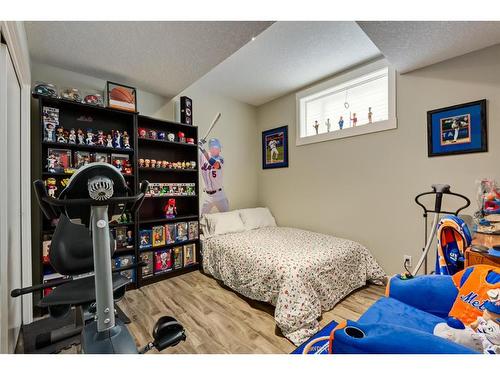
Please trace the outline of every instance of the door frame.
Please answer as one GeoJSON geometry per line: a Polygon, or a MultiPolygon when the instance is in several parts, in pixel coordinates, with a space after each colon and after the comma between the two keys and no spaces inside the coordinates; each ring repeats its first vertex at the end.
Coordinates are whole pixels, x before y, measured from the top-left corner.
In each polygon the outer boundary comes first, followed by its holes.
{"type": "MultiPolygon", "coordinates": [[[[32,286],[32,260],[31,237],[31,152],[30,117],[31,93],[31,75],[29,53],[26,34],[23,21],[0,21],[0,33],[5,41],[19,81],[21,89],[21,227],[21,231],[22,287],[32,286]]],[[[23,324],[30,324],[33,320],[33,300],[31,295],[26,295],[22,297],[22,304],[23,324]]],[[[5,155],[6,149],[2,148],[0,151],[0,173],[5,176],[5,168],[8,168],[5,155]]]]}

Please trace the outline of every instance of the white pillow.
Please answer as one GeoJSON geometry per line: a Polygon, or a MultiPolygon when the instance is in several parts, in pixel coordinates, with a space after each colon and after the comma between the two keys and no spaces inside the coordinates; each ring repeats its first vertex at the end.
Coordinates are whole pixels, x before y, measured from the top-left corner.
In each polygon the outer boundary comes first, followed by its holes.
{"type": "Polygon", "coordinates": [[[260,208],[255,208],[243,209],[239,211],[246,230],[249,230],[266,227],[275,227],[276,223],[275,219],[268,208],[258,207],[260,208]]]}
{"type": "Polygon", "coordinates": [[[241,232],[245,231],[245,227],[241,218],[238,211],[230,211],[228,212],[209,214],[204,215],[206,226],[207,232],[205,237],[208,237],[230,233],[234,233],[241,232]]]}

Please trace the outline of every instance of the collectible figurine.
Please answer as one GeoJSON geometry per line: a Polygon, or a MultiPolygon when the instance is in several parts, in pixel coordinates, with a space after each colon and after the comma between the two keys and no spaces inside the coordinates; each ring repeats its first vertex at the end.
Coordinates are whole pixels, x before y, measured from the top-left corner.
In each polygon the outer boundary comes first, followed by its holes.
{"type": "Polygon", "coordinates": [[[74,128],[71,128],[69,134],[68,139],[68,143],[72,144],[76,144],[77,136],[76,137],[76,132],[74,128]]]}
{"type": "Polygon", "coordinates": [[[123,163],[121,159],[116,159],[113,161],[113,165],[118,169],[118,171],[122,172],[123,170],[123,163]]]}
{"type": "Polygon", "coordinates": [[[123,173],[129,175],[133,174],[132,173],[132,167],[130,161],[129,162],[128,160],[123,163],[123,173]]]}
{"type": "Polygon", "coordinates": [[[60,143],[67,143],[67,140],[64,133],[64,129],[62,127],[58,127],[56,130],[56,141],[60,143]]]}
{"type": "Polygon", "coordinates": [[[53,142],[55,141],[55,128],[54,124],[50,123],[48,123],[45,127],[45,136],[44,140],[46,141],[53,142]]]}
{"type": "Polygon", "coordinates": [[[373,115],[372,111],[372,107],[369,107],[368,110],[368,123],[370,123],[371,125],[372,121],[372,115],[373,115]]]}
{"type": "Polygon", "coordinates": [[[178,134],[178,140],[180,143],[184,143],[186,142],[185,135],[184,133],[179,131],[178,134]]]}
{"type": "Polygon", "coordinates": [[[111,134],[107,134],[106,141],[106,147],[113,147],[113,139],[111,134]]]}
{"type": "Polygon", "coordinates": [[[151,163],[150,159],[145,159],[144,164],[145,162],[144,167],[148,168],[150,167],[150,163],[151,163]]]}
{"type": "Polygon", "coordinates": [[[196,162],[195,161],[191,161],[191,168],[194,169],[196,168],[196,162]]]}
{"type": "Polygon", "coordinates": [[[155,159],[151,159],[150,164],[151,162],[151,168],[156,168],[156,161],[155,159]]]}
{"type": "Polygon", "coordinates": [[[343,116],[340,116],[338,123],[340,131],[341,129],[342,131],[344,123],[343,116]]]}
{"type": "Polygon", "coordinates": [[[159,131],[157,134],[158,139],[161,140],[165,140],[166,136],[166,133],[163,131],[159,131]]]}
{"type": "Polygon", "coordinates": [[[147,133],[146,129],[142,128],[140,128],[139,127],[138,132],[140,138],[145,138],[147,137],[147,133]]]}
{"type": "Polygon", "coordinates": [[[123,146],[125,149],[129,149],[131,148],[130,143],[130,139],[126,131],[123,134],[123,146]]]}
{"type": "Polygon", "coordinates": [[[195,138],[186,138],[186,143],[191,144],[195,144],[194,139],[195,138]]]}
{"type": "Polygon", "coordinates": [[[313,126],[315,130],[317,136],[318,132],[319,124],[317,120],[315,120],[315,122],[313,126]]]}
{"type": "Polygon", "coordinates": [[[172,133],[168,133],[167,137],[168,141],[173,142],[175,141],[175,135],[172,133]]]}
{"type": "Polygon", "coordinates": [[[55,198],[55,192],[57,191],[56,180],[55,178],[48,178],[46,181],[47,190],[49,198],[50,197],[55,198]]]}
{"type": "Polygon", "coordinates": [[[88,145],[94,145],[94,137],[93,130],[89,128],[88,130],[87,128],[86,143],[88,145]]]}
{"type": "Polygon", "coordinates": [[[97,140],[97,145],[100,146],[105,146],[105,136],[103,131],[101,130],[98,131],[97,140]]]}
{"type": "Polygon", "coordinates": [[[139,166],[140,168],[144,167],[144,163],[145,163],[144,159],[140,158],[138,162],[139,162],[139,166]]]}
{"type": "Polygon", "coordinates": [[[352,126],[355,127],[357,123],[357,119],[358,121],[356,114],[357,113],[353,113],[351,118],[352,126]]]}
{"type": "Polygon", "coordinates": [[[114,132],[113,147],[117,148],[121,148],[122,146],[122,135],[120,131],[118,130],[117,130],[114,132]]]}
{"type": "Polygon", "coordinates": [[[57,157],[53,154],[52,153],[48,155],[47,162],[47,168],[48,172],[55,173],[56,171],[57,157]]]}
{"type": "Polygon", "coordinates": [[[154,130],[149,130],[149,138],[152,139],[157,139],[157,132],[154,130]]]}
{"type": "Polygon", "coordinates": [[[176,202],[174,198],[170,198],[164,208],[165,216],[168,219],[175,218],[176,214],[177,216],[176,202]]]}
{"type": "Polygon", "coordinates": [[[165,169],[168,167],[168,162],[165,160],[163,160],[161,164],[161,167],[165,169]]]}
{"type": "Polygon", "coordinates": [[[325,126],[326,124],[327,132],[330,132],[331,125],[329,117],[326,121],[325,126]]]}
{"type": "Polygon", "coordinates": [[[77,138],[78,144],[85,144],[85,136],[84,132],[80,129],[78,129],[77,132],[77,138]]]}

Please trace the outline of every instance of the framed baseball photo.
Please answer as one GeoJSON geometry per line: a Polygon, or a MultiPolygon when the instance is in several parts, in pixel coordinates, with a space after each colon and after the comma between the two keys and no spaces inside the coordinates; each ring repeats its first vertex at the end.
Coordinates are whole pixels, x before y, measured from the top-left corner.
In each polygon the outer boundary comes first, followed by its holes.
{"type": "Polygon", "coordinates": [[[281,168],[288,167],[288,126],[283,126],[262,132],[262,169],[281,168]]]}
{"type": "Polygon", "coordinates": [[[486,108],[486,99],[434,110],[427,112],[428,152],[428,157],[447,155],[452,155],[470,153],[483,152],[487,152],[487,131],[486,108]]]}

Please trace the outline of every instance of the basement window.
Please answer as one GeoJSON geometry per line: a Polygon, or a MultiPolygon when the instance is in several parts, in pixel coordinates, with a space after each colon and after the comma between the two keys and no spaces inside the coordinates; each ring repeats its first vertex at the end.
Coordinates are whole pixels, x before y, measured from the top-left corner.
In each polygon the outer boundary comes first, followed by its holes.
{"type": "Polygon", "coordinates": [[[379,60],[330,79],[296,94],[297,120],[297,129],[296,144],[301,145],[354,136],[386,130],[395,129],[397,125],[395,110],[395,71],[389,66],[385,60],[379,60]]]}

